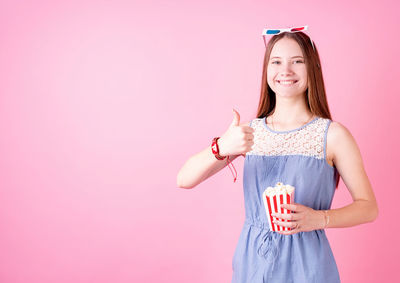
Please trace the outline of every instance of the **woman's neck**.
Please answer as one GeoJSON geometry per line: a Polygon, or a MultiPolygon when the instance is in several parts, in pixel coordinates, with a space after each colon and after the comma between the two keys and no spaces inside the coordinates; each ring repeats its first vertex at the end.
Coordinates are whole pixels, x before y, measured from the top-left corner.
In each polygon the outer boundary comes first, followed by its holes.
{"type": "Polygon", "coordinates": [[[272,114],[274,123],[278,123],[282,125],[290,125],[297,124],[302,122],[306,122],[312,118],[313,118],[313,114],[311,112],[308,108],[305,101],[304,95],[296,97],[289,97],[291,98],[277,96],[275,108],[272,114]]]}

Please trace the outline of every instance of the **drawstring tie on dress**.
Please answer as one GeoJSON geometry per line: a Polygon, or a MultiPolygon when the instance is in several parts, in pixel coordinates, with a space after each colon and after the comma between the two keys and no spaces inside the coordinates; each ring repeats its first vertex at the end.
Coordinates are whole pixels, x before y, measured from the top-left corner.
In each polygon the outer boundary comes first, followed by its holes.
{"type": "Polygon", "coordinates": [[[262,238],[261,244],[259,246],[257,250],[257,254],[265,259],[267,262],[272,263],[271,272],[274,268],[274,265],[276,260],[279,255],[278,240],[276,236],[277,236],[275,232],[268,230],[264,235],[262,238]]]}

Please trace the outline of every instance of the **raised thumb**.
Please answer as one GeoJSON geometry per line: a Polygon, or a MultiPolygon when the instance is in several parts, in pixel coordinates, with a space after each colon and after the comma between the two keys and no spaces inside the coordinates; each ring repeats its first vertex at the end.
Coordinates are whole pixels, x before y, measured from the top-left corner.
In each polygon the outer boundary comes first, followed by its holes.
{"type": "Polygon", "coordinates": [[[240,120],[240,114],[234,109],[233,108],[234,116],[231,126],[239,126],[240,120]]]}

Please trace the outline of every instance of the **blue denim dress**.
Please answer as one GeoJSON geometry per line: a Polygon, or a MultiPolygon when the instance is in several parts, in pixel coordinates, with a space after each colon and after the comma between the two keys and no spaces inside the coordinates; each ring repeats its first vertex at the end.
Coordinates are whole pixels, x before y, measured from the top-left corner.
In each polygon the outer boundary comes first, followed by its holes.
{"type": "Polygon", "coordinates": [[[326,162],[326,141],[327,133],[331,120],[317,117],[300,128],[288,131],[275,131],[267,126],[265,118],[256,118],[249,123],[254,130],[254,144],[251,151],[246,154],[243,176],[243,183],[245,207],[245,221],[234,254],[232,262],[233,274],[232,283],[334,283],[341,282],[334,257],[324,230],[317,230],[306,232],[301,232],[291,235],[283,235],[270,230],[262,198],[263,191],[269,186],[274,187],[278,181],[295,187],[294,202],[310,207],[316,210],[326,210],[330,209],[336,186],[338,175],[337,169],[326,162]]]}

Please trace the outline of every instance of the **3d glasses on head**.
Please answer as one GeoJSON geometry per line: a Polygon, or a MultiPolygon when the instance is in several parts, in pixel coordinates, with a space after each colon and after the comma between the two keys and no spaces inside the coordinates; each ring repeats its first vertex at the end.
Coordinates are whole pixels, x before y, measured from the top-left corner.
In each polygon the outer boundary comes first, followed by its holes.
{"type": "MultiPolygon", "coordinates": [[[[265,46],[267,46],[266,37],[267,36],[272,35],[276,35],[284,32],[288,32],[292,33],[302,31],[308,30],[308,26],[306,25],[307,26],[292,27],[288,28],[270,29],[264,29],[262,33],[265,46]]],[[[310,37],[310,41],[312,45],[314,52],[315,50],[315,48],[313,42],[310,37]]]]}

